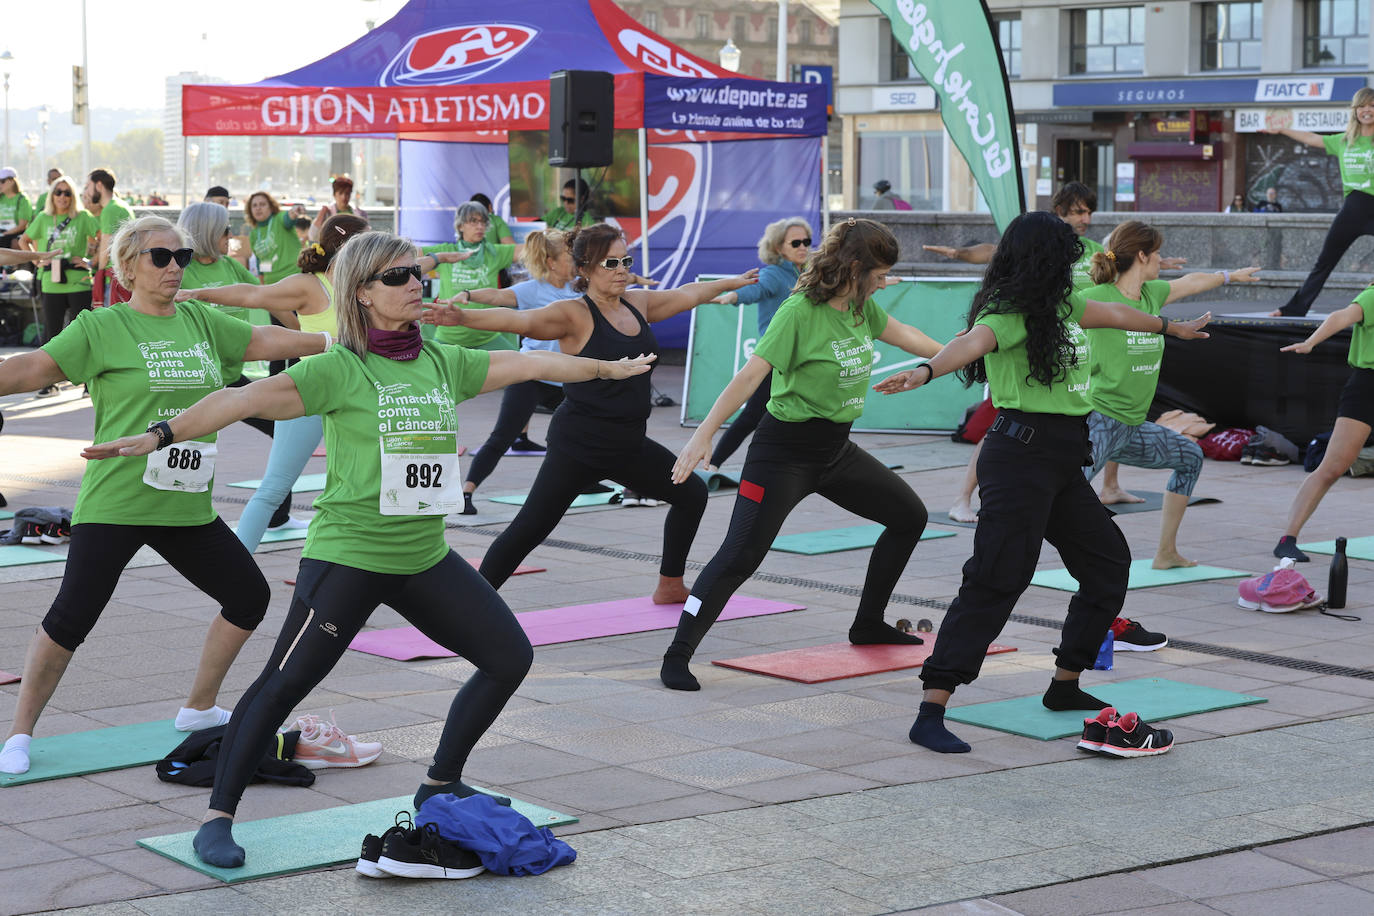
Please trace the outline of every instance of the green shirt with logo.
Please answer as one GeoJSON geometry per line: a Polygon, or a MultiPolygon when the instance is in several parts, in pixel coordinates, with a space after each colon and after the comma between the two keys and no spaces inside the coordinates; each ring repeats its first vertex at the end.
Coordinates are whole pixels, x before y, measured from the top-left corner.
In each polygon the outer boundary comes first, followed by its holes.
{"type": "Polygon", "coordinates": [[[1086,298],[1075,292],[1060,308],[1069,341],[1074,351],[1075,363],[1064,367],[1065,375],[1048,388],[1031,378],[1026,348],[1027,334],[1024,317],[1022,313],[1000,313],[984,311],[975,323],[987,326],[996,336],[997,348],[983,356],[993,403],[998,407],[1029,412],[1081,416],[1091,413],[1089,345],[1086,333],[1079,324],[1085,310],[1086,298]]]}
{"type": "MultiPolygon", "coordinates": [[[[487,375],[490,357],[487,352],[426,343],[415,361],[393,360],[368,352],[362,358],[341,345],[285,370],[296,384],[307,414],[322,416],[328,463],[325,489],[315,502],[317,513],[311,524],[302,556],[380,573],[415,574],[438,563],[448,553],[443,515],[381,515],[382,484],[381,437],[388,434],[457,432],[456,404],[479,394],[487,375]]],[[[451,485],[461,489],[461,475],[455,475],[451,485]]]]}
{"type": "Polygon", "coordinates": [[[1357,136],[1353,143],[1348,144],[1344,134],[1322,136],[1324,148],[1329,155],[1337,156],[1340,170],[1344,194],[1348,194],[1353,190],[1358,190],[1368,194],[1374,194],[1374,144],[1368,136],[1357,136]]]}
{"type": "Polygon", "coordinates": [[[21,193],[10,196],[0,195],[0,232],[13,232],[17,227],[19,222],[23,222],[31,220],[35,212],[29,199],[21,193]]]}
{"type": "MultiPolygon", "coordinates": [[[[1113,328],[1093,328],[1086,331],[1090,348],[1091,381],[1090,396],[1093,409],[1129,426],[1137,426],[1145,421],[1156,390],[1164,348],[1164,338],[1160,333],[1129,331],[1113,328]]],[[[1168,300],[1170,289],[1169,281],[1154,280],[1143,283],[1138,300],[1129,299],[1112,284],[1104,284],[1081,291],[1085,299],[1124,304],[1156,317],[1168,300]]]]}
{"type": "MultiPolygon", "coordinates": [[[[422,254],[459,251],[474,251],[473,255],[465,260],[450,264],[439,264],[436,269],[440,282],[438,298],[449,299],[463,291],[497,287],[499,272],[513,263],[515,246],[484,241],[477,243],[458,242],[424,246],[422,254]]],[[[480,347],[492,349],[517,349],[518,344],[514,335],[463,327],[441,326],[436,328],[435,338],[441,342],[473,348],[480,347]]],[[[476,302],[463,308],[487,308],[476,302]]]]}
{"type": "Polygon", "coordinates": [[[276,214],[266,221],[250,228],[249,235],[251,248],[258,261],[258,268],[264,285],[271,284],[300,271],[297,264],[301,243],[294,227],[294,219],[285,211],[276,214]]]}
{"type": "Polygon", "coordinates": [[[1101,244],[1086,237],[1079,237],[1083,247],[1083,256],[1072,265],[1072,285],[1074,292],[1096,285],[1091,278],[1091,261],[1094,254],[1105,250],[1101,244]]]}
{"type": "MultiPolygon", "coordinates": [[[[88,384],[95,414],[94,441],[103,442],[144,432],[152,421],[169,420],[241,374],[242,361],[253,331],[250,326],[195,301],[176,304],[174,315],[154,316],[136,311],[125,302],[83,312],[64,330],[43,347],[71,382],[88,384]]],[[[202,492],[177,492],[155,489],[142,481],[148,462],[165,460],[170,454],[165,449],[146,456],[88,461],[73,512],[73,523],[186,527],[207,524],[217,517],[211,503],[211,487],[202,492]]],[[[215,442],[213,432],[199,441],[215,442]]]]}
{"type": "Polygon", "coordinates": [[[852,310],[838,311],[827,304],[810,299],[805,293],[794,293],[782,303],[753,352],[772,366],[771,395],[765,408],[779,420],[795,423],[818,417],[838,423],[852,422],[862,415],[874,358],[874,344],[887,327],[889,316],[872,298],[863,304],[861,320],[856,324],[852,310]]]}
{"type": "Polygon", "coordinates": [[[1363,309],[1363,320],[1352,327],[1352,336],[1348,354],[1348,363],[1351,367],[1365,369],[1374,369],[1374,285],[1358,294],[1353,301],[1363,309]]]}
{"type": "MultiPolygon", "coordinates": [[[[69,215],[53,215],[38,212],[24,234],[31,239],[39,251],[62,249],[64,260],[83,259],[87,257],[88,243],[99,235],[99,224],[87,210],[80,209],[69,215]]],[[[51,267],[40,268],[42,293],[90,292],[91,287],[90,270],[70,268],[63,264],[61,282],[54,282],[51,267]]]]}
{"type": "Polygon", "coordinates": [[[579,225],[583,227],[594,225],[598,220],[590,213],[584,210],[580,224],[576,223],[574,218],[575,214],[568,212],[565,207],[560,205],[547,210],[542,219],[548,229],[554,229],[562,231],[570,231],[579,225]]]}
{"type": "MultiPolygon", "coordinates": [[[[205,264],[193,258],[184,270],[181,288],[188,290],[215,288],[241,283],[259,284],[258,278],[234,258],[222,256],[210,264],[205,264]]],[[[244,307],[235,307],[218,305],[211,303],[202,303],[236,319],[252,323],[251,309],[244,307]]]]}

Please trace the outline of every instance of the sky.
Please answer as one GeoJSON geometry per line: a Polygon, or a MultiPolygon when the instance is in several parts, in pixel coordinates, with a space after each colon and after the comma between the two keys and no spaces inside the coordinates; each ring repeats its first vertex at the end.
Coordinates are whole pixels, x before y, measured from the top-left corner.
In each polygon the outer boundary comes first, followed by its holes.
{"type": "MultiPolygon", "coordinates": [[[[282,73],[318,59],[364,35],[367,19],[384,22],[404,5],[404,0],[240,0],[221,3],[170,3],[160,0],[86,0],[89,103],[98,108],[163,108],[166,76],[189,69],[233,83],[251,82],[282,73]]],[[[7,49],[15,58],[2,64],[10,74],[9,105],[15,111],[47,104],[56,112],[71,110],[71,67],[81,62],[81,0],[4,1],[5,12],[0,21],[0,55],[7,49]]]]}

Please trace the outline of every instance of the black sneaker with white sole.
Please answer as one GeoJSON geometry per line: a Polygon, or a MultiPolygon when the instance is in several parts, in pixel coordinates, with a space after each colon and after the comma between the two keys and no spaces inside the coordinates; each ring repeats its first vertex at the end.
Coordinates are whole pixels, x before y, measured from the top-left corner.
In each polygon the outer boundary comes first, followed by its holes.
{"type": "Polygon", "coordinates": [[[433,824],[426,824],[417,831],[392,833],[384,838],[376,868],[393,876],[411,878],[459,879],[471,878],[483,872],[485,868],[477,854],[443,838],[433,824]]]}
{"type": "Polygon", "coordinates": [[[368,877],[385,879],[393,876],[389,873],[382,870],[378,865],[383,847],[387,838],[396,833],[407,834],[415,831],[408,811],[402,811],[395,816],[395,826],[389,828],[380,836],[368,834],[364,837],[361,846],[360,856],[355,866],[357,872],[368,877]]]}
{"type": "Polygon", "coordinates": [[[1153,728],[1140,719],[1136,713],[1130,711],[1117,719],[1108,729],[1100,751],[1105,754],[1126,758],[1161,755],[1168,752],[1173,747],[1174,737],[1170,730],[1153,728]]]}
{"type": "Polygon", "coordinates": [[[1163,634],[1149,631],[1136,621],[1118,617],[1111,626],[1111,631],[1114,637],[1114,650],[1145,652],[1158,650],[1168,645],[1168,638],[1163,634]]]}
{"type": "Polygon", "coordinates": [[[1105,707],[1096,716],[1084,719],[1084,728],[1082,736],[1077,745],[1079,749],[1091,752],[1101,752],[1109,729],[1116,722],[1118,715],[1117,710],[1113,707],[1105,707]]]}

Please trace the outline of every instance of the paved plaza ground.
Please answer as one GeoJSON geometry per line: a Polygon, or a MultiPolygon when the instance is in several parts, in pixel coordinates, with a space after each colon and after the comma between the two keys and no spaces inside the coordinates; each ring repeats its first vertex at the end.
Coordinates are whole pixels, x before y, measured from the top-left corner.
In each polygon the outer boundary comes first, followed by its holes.
{"type": "MultiPolygon", "coordinates": [[[[710,661],[843,640],[869,553],[859,550],[810,557],[772,552],[744,594],[805,604],[803,612],[718,623],[696,656],[701,693],[668,692],[656,678],[668,631],[538,647],[530,676],[470,760],[467,779],[581,818],[556,832],[579,852],[578,862],[539,877],[438,882],[366,880],[348,866],[227,886],[137,846],[139,838],[194,829],[209,791],[163,783],[146,767],[0,789],[0,915],[70,908],[85,914],[295,913],[871,914],[917,910],[945,914],[1374,913],[1374,563],[1351,562],[1349,622],[1311,612],[1270,616],[1237,608],[1234,579],[1130,591],[1125,612],[1181,644],[1151,653],[1118,653],[1114,670],[1086,674],[1085,685],[1153,676],[1266,697],[1267,703],[1169,720],[1179,743],[1169,755],[1137,761],[1085,756],[1071,739],[1040,741],[955,723],[971,754],[938,756],[907,741],[921,687],[916,669],[808,685],[719,668],[710,661]]],[[[131,567],[40,723],[40,736],[169,718],[184,699],[205,627],[217,609],[164,563],[131,567]]],[[[396,662],[350,651],[299,710],[335,716],[345,730],[385,744],[383,757],[365,769],[322,771],[312,788],[253,785],[239,810],[243,821],[411,793],[421,776],[456,685],[472,670],[462,661],[396,662]]],[[[501,591],[515,612],[646,595],[655,582],[665,508],[612,508],[571,514],[530,560],[548,571],[514,578],[501,591]]],[[[1302,469],[1207,462],[1196,494],[1223,500],[1187,512],[1181,550],[1203,563],[1256,573],[1272,567],[1271,551],[1302,469]]],[[[55,399],[1,398],[0,489],[13,508],[73,503],[92,426],[91,404],[71,388],[55,399]]],[[[955,694],[954,706],[1041,693],[1048,680],[1068,594],[1032,586],[999,641],[1019,650],[988,659],[981,680],[955,694]]],[[[971,450],[942,436],[856,434],[856,442],[893,464],[935,513],[949,507],[971,450]]],[[[958,535],[919,545],[887,616],[940,619],[971,550],[972,529],[944,526],[958,535]]],[[[0,669],[19,672],[28,639],[57,592],[62,565],[0,568],[0,669]]],[[[230,707],[259,672],[286,612],[299,547],[257,554],[274,594],[267,618],[230,673],[220,702],[230,707]]],[[[1374,481],[1343,479],[1310,522],[1305,540],[1374,534],[1374,481]]],[[[249,493],[224,484],[262,475],[267,439],[241,424],[223,433],[215,507],[232,523],[249,493]]],[[[482,525],[449,528],[448,541],[463,557],[481,556],[511,511],[479,498],[482,525]]],[[[713,497],[691,554],[690,580],[721,542],[734,498],[713,497]]],[[[819,531],[861,522],[814,496],[791,515],[783,532],[819,531]]],[[[461,441],[475,450],[496,418],[497,393],[460,406],[461,441]]],[[[525,490],[540,461],[507,457],[479,496],[525,490]]],[[[1135,558],[1152,557],[1160,513],[1121,515],[1135,558]]],[[[674,451],[688,439],[675,407],[654,410],[650,433],[674,451]]],[[[1123,469],[1127,487],[1160,492],[1169,472],[1123,469]]],[[[8,727],[19,687],[0,686],[0,726],[8,727]]],[[[665,365],[656,384],[678,398],[683,369],[665,365]]],[[[1302,569],[1321,591],[1327,574],[1321,557],[1302,569]]],[[[369,625],[397,626],[400,618],[383,607],[369,625]]],[[[548,417],[535,416],[534,438],[543,441],[548,417]]],[[[1040,568],[1061,565],[1046,546],[1040,568]]]]}

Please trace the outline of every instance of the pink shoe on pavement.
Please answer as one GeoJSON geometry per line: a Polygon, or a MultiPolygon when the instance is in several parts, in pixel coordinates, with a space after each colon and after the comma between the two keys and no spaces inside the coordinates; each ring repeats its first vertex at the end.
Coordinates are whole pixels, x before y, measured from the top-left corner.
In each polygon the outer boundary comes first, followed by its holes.
{"type": "Polygon", "coordinates": [[[340,768],[352,768],[364,766],[376,760],[383,750],[381,743],[359,741],[356,736],[344,734],[334,722],[331,711],[331,719],[327,721],[317,716],[307,715],[299,717],[288,730],[299,730],[301,734],[295,752],[294,761],[309,769],[340,768]]]}

